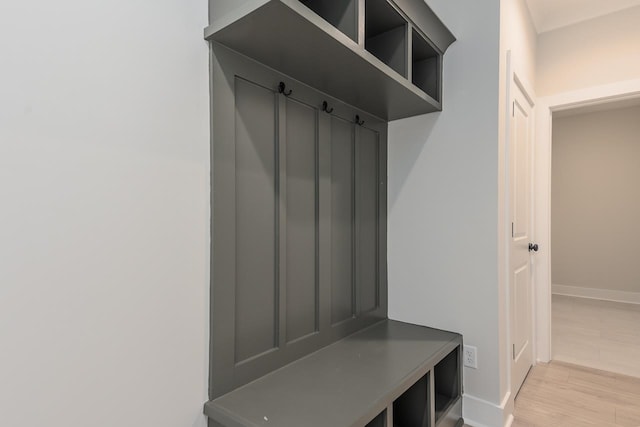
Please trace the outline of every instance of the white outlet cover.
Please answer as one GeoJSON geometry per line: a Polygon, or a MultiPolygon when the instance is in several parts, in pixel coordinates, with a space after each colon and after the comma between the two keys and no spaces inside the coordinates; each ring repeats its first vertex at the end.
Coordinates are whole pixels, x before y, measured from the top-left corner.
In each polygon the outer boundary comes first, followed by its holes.
{"type": "Polygon", "coordinates": [[[478,366],[477,361],[477,347],[473,346],[464,345],[463,350],[463,362],[464,366],[470,368],[477,369],[478,366]]]}

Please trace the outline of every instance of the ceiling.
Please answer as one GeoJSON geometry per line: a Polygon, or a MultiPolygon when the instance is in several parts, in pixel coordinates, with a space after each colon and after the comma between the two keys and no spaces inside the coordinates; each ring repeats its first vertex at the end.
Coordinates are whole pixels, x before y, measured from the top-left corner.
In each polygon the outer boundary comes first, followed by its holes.
{"type": "Polygon", "coordinates": [[[635,6],[640,6],[640,0],[526,0],[538,33],[541,33],[611,13],[635,6]]]}

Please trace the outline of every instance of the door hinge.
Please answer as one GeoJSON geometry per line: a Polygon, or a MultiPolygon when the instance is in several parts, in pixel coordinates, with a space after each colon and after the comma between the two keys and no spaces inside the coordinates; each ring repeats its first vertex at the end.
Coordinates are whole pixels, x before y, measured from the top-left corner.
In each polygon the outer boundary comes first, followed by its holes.
{"type": "Polygon", "coordinates": [[[512,102],[512,117],[515,117],[515,102],[516,101],[512,102]]]}
{"type": "Polygon", "coordinates": [[[511,228],[512,234],[512,238],[515,237],[514,226],[514,222],[512,222],[512,226],[511,228]]]}
{"type": "Polygon", "coordinates": [[[515,350],[515,344],[513,344],[512,347],[512,358],[514,361],[516,357],[515,350]]]}

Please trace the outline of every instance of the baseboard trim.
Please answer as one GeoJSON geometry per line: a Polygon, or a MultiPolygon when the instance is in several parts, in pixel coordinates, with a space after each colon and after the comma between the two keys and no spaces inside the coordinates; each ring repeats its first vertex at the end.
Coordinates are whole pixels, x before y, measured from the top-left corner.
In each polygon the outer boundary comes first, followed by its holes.
{"type": "Polygon", "coordinates": [[[514,414],[509,414],[509,415],[506,422],[505,423],[505,427],[511,427],[515,419],[513,415],[514,414]]]}
{"type": "Polygon", "coordinates": [[[510,401],[510,392],[504,398],[500,405],[495,404],[468,394],[463,394],[463,417],[466,425],[473,427],[494,427],[499,426],[510,427],[513,421],[513,417],[511,413],[505,414],[505,407],[507,407],[510,401]]]}
{"type": "Polygon", "coordinates": [[[587,288],[554,284],[552,287],[552,293],[555,295],[561,295],[584,298],[626,303],[633,304],[640,304],[640,293],[621,291],[601,289],[587,288]]]}

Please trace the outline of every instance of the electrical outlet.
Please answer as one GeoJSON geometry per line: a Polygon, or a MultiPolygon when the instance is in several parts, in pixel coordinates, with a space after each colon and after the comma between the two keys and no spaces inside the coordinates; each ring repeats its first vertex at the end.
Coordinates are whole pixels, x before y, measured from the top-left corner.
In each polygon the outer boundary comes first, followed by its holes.
{"type": "Polygon", "coordinates": [[[464,345],[463,352],[463,360],[464,366],[470,368],[477,369],[478,365],[477,364],[477,347],[464,345]]]}

